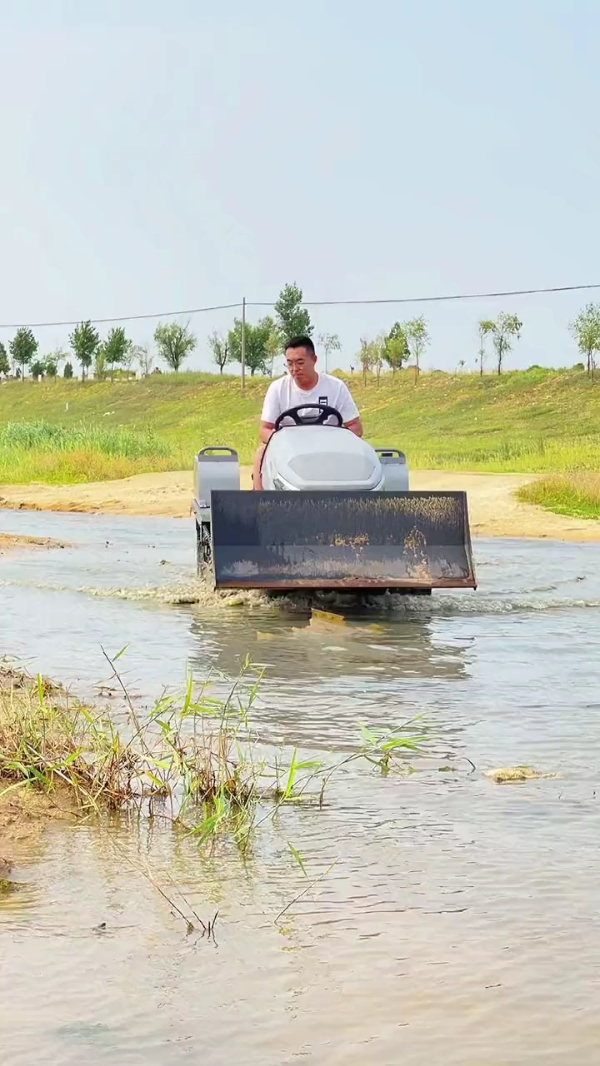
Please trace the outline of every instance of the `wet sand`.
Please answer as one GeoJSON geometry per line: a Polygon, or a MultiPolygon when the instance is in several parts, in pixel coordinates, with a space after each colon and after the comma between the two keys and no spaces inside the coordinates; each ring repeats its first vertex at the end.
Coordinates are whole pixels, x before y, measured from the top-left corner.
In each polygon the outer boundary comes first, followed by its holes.
{"type": "MultiPolygon", "coordinates": [[[[517,500],[514,494],[519,488],[535,479],[536,475],[469,473],[444,471],[414,471],[411,475],[411,487],[418,490],[465,490],[468,494],[471,528],[473,535],[518,538],[544,538],[575,541],[600,541],[600,521],[572,518],[555,514],[517,500]]],[[[149,516],[187,517],[191,514],[192,476],[190,471],[146,474],[115,481],[68,486],[34,484],[26,486],[0,486],[0,508],[25,509],[149,516]]],[[[242,468],[242,488],[250,488],[250,468],[242,468]]],[[[0,538],[0,552],[4,548],[0,538]]]]}
{"type": "Polygon", "coordinates": [[[39,549],[64,548],[66,544],[49,538],[40,538],[24,536],[16,536],[0,532],[0,556],[12,551],[25,548],[39,549]]]}

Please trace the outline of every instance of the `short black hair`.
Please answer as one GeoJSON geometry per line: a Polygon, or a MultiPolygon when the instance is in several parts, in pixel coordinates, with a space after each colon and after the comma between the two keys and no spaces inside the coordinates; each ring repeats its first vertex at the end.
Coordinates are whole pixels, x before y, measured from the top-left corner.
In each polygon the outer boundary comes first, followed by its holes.
{"type": "Polygon", "coordinates": [[[304,348],[311,354],[316,357],[316,353],[314,344],[311,338],[307,335],[300,335],[294,337],[287,341],[285,348],[284,350],[304,348]]]}

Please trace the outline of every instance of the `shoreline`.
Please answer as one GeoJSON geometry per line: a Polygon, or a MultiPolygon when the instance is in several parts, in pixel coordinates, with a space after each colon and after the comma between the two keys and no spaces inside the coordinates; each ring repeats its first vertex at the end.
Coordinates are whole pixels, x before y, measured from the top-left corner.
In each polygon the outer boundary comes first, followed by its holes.
{"type": "MultiPolygon", "coordinates": [[[[600,521],[560,515],[520,501],[514,495],[518,489],[540,478],[541,474],[494,474],[437,470],[429,471],[411,471],[411,488],[416,490],[465,491],[468,497],[471,532],[473,536],[524,539],[548,539],[578,542],[600,542],[600,521]]],[[[193,489],[192,471],[183,471],[135,475],[121,480],[73,485],[53,485],[41,484],[0,486],[0,509],[28,510],[96,514],[111,514],[134,517],[190,518],[193,489]]],[[[0,551],[9,550],[9,541],[19,542],[13,546],[62,547],[58,542],[0,534],[0,551]]],[[[242,467],[242,489],[250,489],[250,467],[242,467]]]]}

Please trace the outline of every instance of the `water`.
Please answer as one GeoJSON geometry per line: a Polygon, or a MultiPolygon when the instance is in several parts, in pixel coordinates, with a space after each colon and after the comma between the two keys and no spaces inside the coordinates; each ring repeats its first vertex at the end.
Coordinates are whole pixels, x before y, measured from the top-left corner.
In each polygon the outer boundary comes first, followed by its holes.
{"type": "Polygon", "coordinates": [[[211,1066],[237,1060],[257,1066],[303,1061],[324,1064],[453,1064],[598,1063],[600,1035],[594,992],[600,958],[596,896],[599,871],[597,769],[600,746],[600,547],[533,542],[478,541],[476,547],[480,591],[404,601],[396,611],[358,616],[337,632],[311,630],[307,612],[279,608],[169,605],[170,592],[192,585],[193,532],[185,522],[4,512],[3,530],[66,539],[74,548],[4,557],[0,569],[0,646],[30,660],[31,665],[90,692],[110,674],[99,646],[112,654],[128,643],[122,662],[128,686],[147,704],[165,686],[180,687],[188,667],[200,678],[213,669],[233,678],[247,652],[267,670],[256,719],[264,739],[324,751],[353,751],[360,721],[383,727],[418,714],[436,739],[436,758],[416,761],[416,775],[383,779],[363,767],[334,778],[325,809],[285,809],[244,863],[225,846],[208,858],[164,829],[140,834],[123,823],[110,829],[58,826],[19,850],[19,890],[0,902],[0,1032],[7,1066],[28,1066],[43,1055],[56,1064],[177,1064],[200,1059],[211,1066]],[[216,945],[186,934],[139,866],[149,853],[154,877],[171,891],[173,881],[204,921],[219,909],[216,945]],[[519,786],[496,786],[482,774],[491,767],[524,763],[560,775],[519,786]],[[311,879],[324,878],[275,924],[276,915],[308,885],[289,853],[288,841],[302,852],[311,879]]]}

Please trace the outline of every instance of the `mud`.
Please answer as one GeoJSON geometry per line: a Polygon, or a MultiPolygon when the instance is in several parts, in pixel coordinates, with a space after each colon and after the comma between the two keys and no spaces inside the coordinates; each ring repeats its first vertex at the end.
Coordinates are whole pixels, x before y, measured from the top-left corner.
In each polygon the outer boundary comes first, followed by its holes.
{"type": "Polygon", "coordinates": [[[59,790],[51,794],[38,791],[25,784],[16,785],[11,780],[5,780],[0,777],[0,855],[3,860],[11,864],[15,861],[15,852],[18,852],[19,845],[38,837],[48,822],[72,820],[74,813],[67,796],[59,790]]]}

